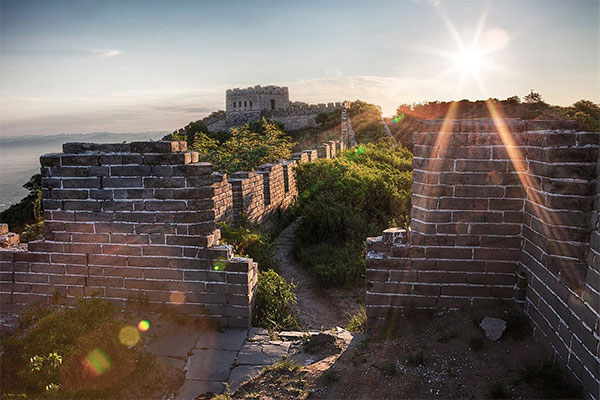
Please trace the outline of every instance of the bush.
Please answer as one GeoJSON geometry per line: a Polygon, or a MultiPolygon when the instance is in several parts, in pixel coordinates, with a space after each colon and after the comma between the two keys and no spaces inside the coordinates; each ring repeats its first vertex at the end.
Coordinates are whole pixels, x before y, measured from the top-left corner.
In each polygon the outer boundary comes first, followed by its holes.
{"type": "Polygon", "coordinates": [[[273,270],[269,270],[264,272],[259,272],[258,283],[258,289],[256,295],[253,323],[256,326],[271,330],[288,330],[297,329],[299,325],[294,315],[293,310],[297,300],[294,292],[295,284],[286,282],[287,281],[273,270]]]}
{"type": "Polygon", "coordinates": [[[364,274],[365,268],[364,252],[365,248],[363,243],[351,242],[339,247],[326,242],[300,247],[295,241],[295,252],[304,265],[312,270],[320,284],[324,286],[340,286],[351,287],[364,274]]]}
{"type": "Polygon", "coordinates": [[[343,152],[335,160],[319,160],[296,167],[296,180],[299,192],[299,198],[296,213],[300,217],[296,231],[295,246],[295,255],[316,274],[317,279],[325,286],[348,286],[356,284],[364,271],[364,242],[367,236],[377,236],[389,226],[404,226],[408,224],[412,181],[411,168],[411,154],[405,149],[379,143],[367,145],[343,152]]]}
{"type": "Polygon", "coordinates": [[[234,253],[239,256],[252,258],[258,265],[260,270],[265,271],[271,269],[279,271],[279,260],[275,257],[276,253],[275,246],[268,234],[261,233],[257,227],[253,227],[241,226],[237,228],[231,227],[224,223],[220,225],[223,242],[232,246],[234,253]]]}
{"type": "Polygon", "coordinates": [[[196,134],[191,149],[198,152],[200,161],[211,162],[217,171],[229,173],[240,171],[250,171],[262,164],[273,162],[279,159],[289,159],[294,144],[277,123],[268,120],[263,117],[262,121],[247,124],[241,127],[232,128],[230,137],[222,142],[203,132],[196,134]]]}

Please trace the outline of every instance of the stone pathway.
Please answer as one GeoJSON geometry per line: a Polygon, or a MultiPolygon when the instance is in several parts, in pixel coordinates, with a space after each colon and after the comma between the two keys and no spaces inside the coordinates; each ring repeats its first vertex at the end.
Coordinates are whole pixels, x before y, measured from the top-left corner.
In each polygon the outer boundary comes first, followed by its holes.
{"type": "MultiPolygon", "coordinates": [[[[147,350],[156,355],[159,360],[185,372],[185,382],[174,395],[174,400],[183,400],[194,399],[207,392],[218,394],[225,392],[226,384],[233,393],[246,381],[259,375],[264,367],[289,357],[302,364],[308,365],[318,360],[303,351],[303,342],[309,337],[320,334],[320,332],[280,332],[275,340],[271,339],[266,330],[259,328],[252,328],[248,330],[230,330],[222,332],[206,331],[195,334],[179,334],[160,337],[150,342],[147,350]]],[[[354,338],[362,340],[362,335],[353,335],[339,327],[330,331],[341,344],[350,345],[354,338]]]]}

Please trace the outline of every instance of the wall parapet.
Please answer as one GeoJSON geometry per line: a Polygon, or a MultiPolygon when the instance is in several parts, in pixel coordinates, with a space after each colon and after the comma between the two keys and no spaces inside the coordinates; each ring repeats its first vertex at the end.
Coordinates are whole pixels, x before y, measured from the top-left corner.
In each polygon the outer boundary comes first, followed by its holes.
{"type": "Polygon", "coordinates": [[[552,350],[571,375],[580,381],[589,393],[598,393],[600,361],[599,283],[598,205],[599,133],[578,131],[574,121],[537,121],[477,119],[472,120],[422,121],[414,136],[413,189],[410,231],[393,229],[367,241],[367,322],[370,329],[389,322],[405,308],[458,308],[487,307],[508,302],[522,304],[533,323],[535,338],[552,350]]]}
{"type": "Polygon", "coordinates": [[[257,264],[250,259],[234,258],[231,247],[219,244],[220,232],[217,224],[221,222],[240,224],[246,215],[253,223],[267,223],[284,211],[298,196],[292,168],[307,158],[303,152],[298,160],[284,160],[260,166],[257,171],[226,174],[215,172],[211,164],[198,161],[198,153],[188,150],[185,142],[158,141],[107,144],[85,143],[64,143],[62,152],[40,156],[46,240],[29,243],[26,252],[0,251],[0,301],[4,311],[22,312],[35,303],[50,305],[58,298],[66,306],[75,305],[78,297],[101,297],[123,310],[134,300],[145,298],[152,304],[170,306],[177,312],[197,316],[209,316],[223,325],[234,327],[248,327],[251,323],[258,274],[257,264]]]}

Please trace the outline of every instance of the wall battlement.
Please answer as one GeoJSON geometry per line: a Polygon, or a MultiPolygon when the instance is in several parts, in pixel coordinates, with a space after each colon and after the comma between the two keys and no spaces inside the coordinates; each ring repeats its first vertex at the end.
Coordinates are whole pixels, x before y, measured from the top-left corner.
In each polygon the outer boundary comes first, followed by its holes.
{"type": "Polygon", "coordinates": [[[315,118],[319,113],[331,111],[342,107],[342,103],[315,104],[293,103],[289,101],[289,91],[287,87],[280,87],[272,85],[264,86],[259,85],[244,89],[236,88],[226,90],[226,110],[225,114],[210,115],[203,120],[209,131],[213,132],[224,130],[258,120],[263,116],[282,123],[289,129],[298,129],[317,126],[315,118]]]}
{"type": "Polygon", "coordinates": [[[598,177],[600,170],[598,133],[578,131],[572,121],[477,120],[421,121],[421,131],[414,134],[413,189],[410,231],[391,228],[376,238],[369,238],[367,246],[367,316],[369,329],[389,323],[407,307],[452,309],[491,306],[508,302],[520,304],[533,321],[535,338],[549,348],[572,376],[581,382],[588,392],[596,395],[600,382],[600,327],[599,316],[600,248],[599,223],[600,199],[598,177]]]}
{"type": "Polygon", "coordinates": [[[46,240],[29,242],[27,252],[0,251],[0,301],[3,311],[19,312],[29,309],[34,302],[52,306],[59,298],[61,304],[74,305],[79,297],[102,297],[122,310],[132,305],[130,301],[145,298],[153,305],[164,304],[183,314],[211,317],[227,327],[246,327],[250,325],[258,275],[257,265],[253,260],[233,257],[231,247],[219,244],[218,222],[241,223],[246,215],[254,223],[273,224],[297,196],[293,167],[304,160],[280,160],[276,163],[259,166],[256,172],[238,172],[230,175],[214,172],[211,164],[198,161],[198,154],[187,150],[187,143],[161,141],[106,144],[84,143],[65,143],[62,152],[40,156],[46,240]]]}

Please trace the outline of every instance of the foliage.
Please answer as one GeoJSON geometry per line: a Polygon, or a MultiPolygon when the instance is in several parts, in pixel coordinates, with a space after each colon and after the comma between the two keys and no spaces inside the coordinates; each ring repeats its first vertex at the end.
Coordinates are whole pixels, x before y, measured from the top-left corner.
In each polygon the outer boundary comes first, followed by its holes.
{"type": "Polygon", "coordinates": [[[276,160],[289,158],[294,144],[281,128],[275,123],[263,118],[262,121],[231,129],[231,137],[221,143],[217,140],[204,133],[197,134],[191,148],[199,153],[200,160],[212,163],[216,170],[228,173],[253,170],[259,165],[276,161],[276,160]]]}
{"type": "Polygon", "coordinates": [[[81,300],[75,308],[54,310],[44,309],[36,310],[25,316],[20,330],[9,336],[2,339],[1,384],[4,393],[25,393],[34,397],[91,397],[115,394],[111,391],[115,386],[122,385],[128,376],[136,370],[136,364],[140,359],[139,350],[136,346],[127,347],[121,344],[118,339],[122,325],[115,322],[116,311],[114,307],[102,300],[93,299],[88,301],[81,300]],[[95,376],[89,368],[82,367],[82,364],[94,350],[101,353],[110,364],[104,374],[95,376]]]}
{"type": "Polygon", "coordinates": [[[366,333],[366,309],[361,304],[359,311],[355,314],[351,315],[349,320],[344,329],[350,332],[357,333],[366,333]]]}
{"type": "Polygon", "coordinates": [[[412,182],[411,169],[411,154],[405,149],[379,144],[370,144],[346,151],[334,160],[320,160],[310,163],[302,164],[296,168],[296,180],[300,196],[296,211],[300,218],[296,232],[295,255],[312,270],[323,285],[343,285],[348,286],[356,284],[364,271],[364,241],[366,237],[379,235],[382,230],[390,226],[402,226],[408,223],[412,182]]]}
{"type": "Polygon", "coordinates": [[[11,205],[9,208],[0,213],[0,221],[8,224],[10,229],[13,231],[17,231],[22,229],[28,224],[34,224],[42,220],[43,216],[42,205],[41,178],[41,174],[35,174],[22,186],[29,191],[29,194],[22,199],[19,203],[11,205]]]}
{"type": "Polygon", "coordinates": [[[25,226],[25,230],[20,234],[20,242],[24,243],[37,240],[40,240],[44,238],[44,222],[43,220],[30,225],[29,224],[25,226]]]}
{"type": "Polygon", "coordinates": [[[298,328],[298,323],[293,313],[293,308],[296,303],[296,296],[294,292],[295,284],[286,282],[287,281],[273,270],[269,270],[264,272],[259,272],[258,285],[256,296],[253,322],[254,326],[262,327],[271,330],[292,330],[298,328]]]}
{"type": "Polygon", "coordinates": [[[275,256],[276,254],[275,246],[268,234],[260,232],[259,228],[255,226],[250,227],[246,224],[237,228],[231,227],[223,223],[220,226],[223,242],[232,246],[234,253],[240,256],[252,258],[258,265],[260,270],[265,271],[271,269],[279,271],[279,262],[275,256]]]}
{"type": "Polygon", "coordinates": [[[434,101],[400,105],[397,110],[397,114],[390,126],[393,136],[404,145],[412,139],[412,134],[415,130],[415,119],[441,119],[447,116],[451,107],[453,107],[452,118],[461,119],[484,118],[490,118],[489,105],[495,107],[504,118],[516,118],[534,120],[575,120],[579,122],[581,129],[589,131],[600,131],[600,105],[587,100],[581,100],[568,107],[551,105],[545,102],[540,94],[532,90],[521,102],[519,96],[511,96],[504,100],[493,99],[475,101],[463,100],[452,102],[446,102],[434,101]]]}
{"type": "Polygon", "coordinates": [[[323,129],[329,129],[336,126],[340,125],[341,121],[341,117],[342,109],[338,108],[331,111],[323,112],[319,113],[315,118],[315,122],[323,129]]]}

